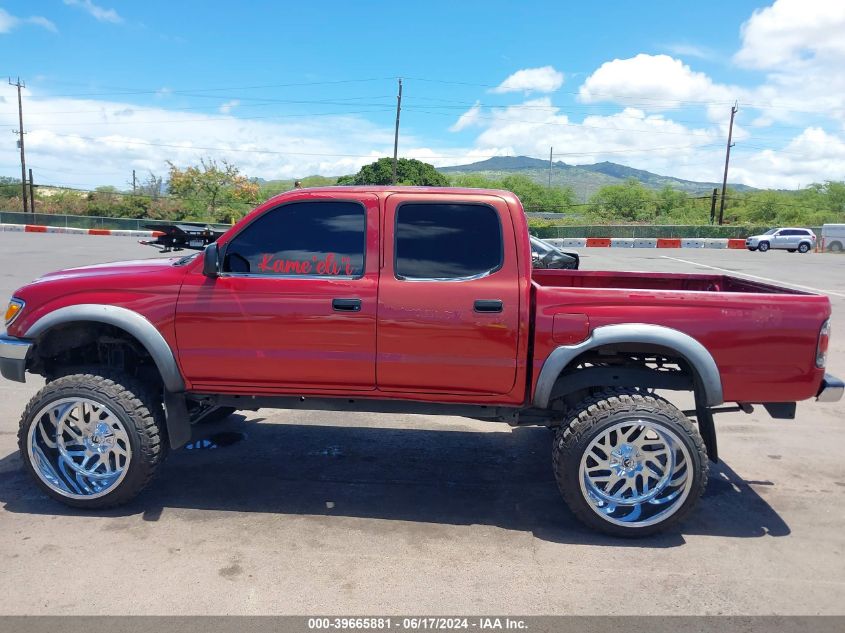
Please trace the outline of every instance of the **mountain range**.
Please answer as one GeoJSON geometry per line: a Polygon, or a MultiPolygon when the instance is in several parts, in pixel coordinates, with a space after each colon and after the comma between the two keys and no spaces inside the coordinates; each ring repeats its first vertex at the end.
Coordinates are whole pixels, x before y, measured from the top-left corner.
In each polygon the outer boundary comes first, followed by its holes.
{"type": "MultiPolygon", "coordinates": [[[[586,200],[602,186],[624,183],[628,179],[635,179],[648,188],[658,190],[668,185],[689,194],[702,195],[710,194],[714,188],[721,188],[721,183],[692,181],[661,175],[612,162],[604,162],[582,165],[571,165],[560,161],[552,163],[551,183],[555,186],[571,186],[579,200],[586,200]]],[[[465,165],[441,167],[437,170],[447,174],[457,174],[476,175],[499,180],[505,176],[517,174],[526,176],[542,184],[549,184],[549,161],[524,156],[510,157],[503,156],[465,165]]],[[[755,189],[745,185],[728,183],[730,187],[740,191],[750,191],[755,189]]]]}

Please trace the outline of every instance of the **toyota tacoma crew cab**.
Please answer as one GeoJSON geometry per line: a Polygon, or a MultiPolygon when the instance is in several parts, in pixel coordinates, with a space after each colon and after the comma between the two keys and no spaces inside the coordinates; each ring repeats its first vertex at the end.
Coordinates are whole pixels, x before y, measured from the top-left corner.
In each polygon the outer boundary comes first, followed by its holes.
{"type": "Polygon", "coordinates": [[[714,413],[762,405],[775,418],[793,418],[798,400],[840,400],[844,383],[825,372],[831,309],[828,297],[723,275],[610,272],[533,268],[527,221],[520,200],[511,192],[473,189],[394,187],[332,187],[289,191],[262,204],[201,252],[190,256],[93,265],[50,273],[17,290],[6,314],[7,333],[0,338],[0,368],[4,377],[23,382],[27,373],[42,375],[47,383],[27,405],[20,424],[19,445],[25,468],[45,493],[73,507],[102,508],[130,501],[151,480],[169,451],[189,443],[194,423],[260,407],[293,409],[458,415],[514,425],[543,425],[555,430],[551,462],[562,496],[575,515],[590,527],[618,536],[642,536],[660,531],[688,516],[706,486],[709,462],[718,460],[714,413]],[[693,393],[695,406],[684,412],[656,392],[693,393]]]}

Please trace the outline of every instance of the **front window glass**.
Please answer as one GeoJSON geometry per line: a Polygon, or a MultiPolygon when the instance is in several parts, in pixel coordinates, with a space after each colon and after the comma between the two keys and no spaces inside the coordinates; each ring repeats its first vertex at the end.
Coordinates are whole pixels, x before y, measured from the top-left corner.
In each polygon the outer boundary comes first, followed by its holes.
{"type": "Polygon", "coordinates": [[[363,275],[366,221],[364,206],[354,202],[331,201],[327,202],[300,202],[281,206],[266,213],[251,223],[226,246],[223,272],[288,276],[336,276],[357,277],[363,275]]]}

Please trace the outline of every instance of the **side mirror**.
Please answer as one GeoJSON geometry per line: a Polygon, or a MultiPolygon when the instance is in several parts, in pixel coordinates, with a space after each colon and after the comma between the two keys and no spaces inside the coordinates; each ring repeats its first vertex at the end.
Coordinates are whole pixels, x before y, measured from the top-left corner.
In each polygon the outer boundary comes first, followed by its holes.
{"type": "Polygon", "coordinates": [[[215,243],[211,243],[204,249],[203,274],[208,277],[214,278],[218,276],[220,271],[218,245],[215,243]]]}

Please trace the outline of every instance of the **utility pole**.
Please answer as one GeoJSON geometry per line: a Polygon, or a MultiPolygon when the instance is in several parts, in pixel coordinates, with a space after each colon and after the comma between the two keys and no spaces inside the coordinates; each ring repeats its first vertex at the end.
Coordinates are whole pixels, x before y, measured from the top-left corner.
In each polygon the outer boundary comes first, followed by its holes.
{"type": "Polygon", "coordinates": [[[397,177],[398,145],[400,119],[402,92],[402,79],[398,78],[398,89],[396,115],[393,160],[392,180],[392,184],[396,185],[397,177]]]}
{"type": "Polygon", "coordinates": [[[21,160],[21,175],[22,195],[23,211],[27,213],[27,199],[26,170],[25,161],[24,132],[22,112],[21,87],[25,87],[25,83],[21,82],[19,76],[16,83],[13,83],[10,77],[8,81],[9,85],[16,86],[17,90],[19,113],[19,129],[14,132],[19,134],[19,144],[21,160]]]}
{"type": "Polygon", "coordinates": [[[32,170],[30,167],[28,171],[29,179],[29,189],[30,209],[33,214],[35,213],[35,203],[34,186],[32,170]]]}
{"type": "Polygon", "coordinates": [[[715,221],[715,212],[718,189],[714,187],[711,198],[710,219],[710,224],[713,225],[715,221]]]}
{"type": "Polygon", "coordinates": [[[550,147],[549,169],[548,180],[548,186],[550,189],[551,185],[552,174],[553,156],[553,147],[550,147]]]}
{"type": "Polygon", "coordinates": [[[732,131],[735,115],[738,110],[738,105],[735,101],[735,105],[731,108],[731,112],[729,128],[729,132],[726,150],[726,155],[722,189],[719,216],[719,225],[723,225],[723,220],[728,172],[731,147],[733,146],[732,141],[732,131]]]}
{"type": "Polygon", "coordinates": [[[132,171],[132,184],[133,196],[136,192],[136,171],[134,168],[132,171]]]}

